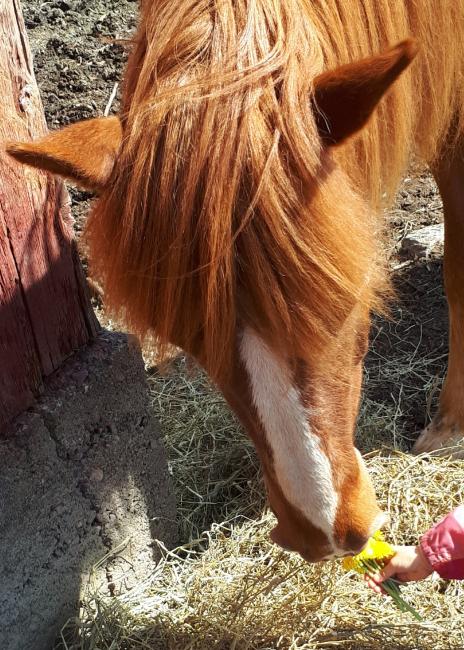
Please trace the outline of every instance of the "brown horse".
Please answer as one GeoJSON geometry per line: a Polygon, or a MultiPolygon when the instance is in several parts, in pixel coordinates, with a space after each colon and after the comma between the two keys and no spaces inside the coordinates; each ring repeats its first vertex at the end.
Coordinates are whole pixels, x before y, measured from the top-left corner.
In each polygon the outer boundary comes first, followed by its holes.
{"type": "Polygon", "coordinates": [[[261,459],[270,502],[279,522],[271,536],[279,544],[313,561],[358,550],[383,520],[361,458],[352,444],[371,309],[379,309],[389,288],[378,252],[378,208],[392,195],[412,153],[431,165],[443,196],[446,222],[445,278],[450,310],[450,359],[438,415],[418,441],[416,449],[432,449],[464,433],[464,203],[462,143],[464,104],[464,4],[443,0],[146,0],[141,2],[141,17],[126,73],[121,116],[78,123],[33,144],[11,144],[8,150],[18,160],[67,177],[99,193],[88,221],[87,236],[94,273],[104,285],[107,306],[124,316],[129,327],[140,335],[154,334],[161,345],[175,344],[194,356],[214,379],[252,437],[261,459]]]}

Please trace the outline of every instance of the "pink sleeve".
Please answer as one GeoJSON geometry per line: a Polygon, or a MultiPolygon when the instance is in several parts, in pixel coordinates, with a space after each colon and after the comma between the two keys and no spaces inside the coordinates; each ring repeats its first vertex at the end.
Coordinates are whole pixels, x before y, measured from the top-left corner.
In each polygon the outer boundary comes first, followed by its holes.
{"type": "Polygon", "coordinates": [[[442,577],[448,579],[464,579],[464,504],[455,509],[423,535],[420,541],[421,549],[435,571],[442,577]]]}

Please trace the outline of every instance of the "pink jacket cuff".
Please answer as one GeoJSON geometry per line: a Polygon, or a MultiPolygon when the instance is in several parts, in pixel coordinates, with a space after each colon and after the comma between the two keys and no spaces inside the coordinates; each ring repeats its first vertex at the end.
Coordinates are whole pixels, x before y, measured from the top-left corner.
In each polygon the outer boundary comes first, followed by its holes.
{"type": "Polygon", "coordinates": [[[449,579],[464,579],[464,506],[459,506],[442,520],[436,524],[428,531],[423,535],[420,541],[420,546],[425,556],[433,568],[441,577],[449,579]]]}

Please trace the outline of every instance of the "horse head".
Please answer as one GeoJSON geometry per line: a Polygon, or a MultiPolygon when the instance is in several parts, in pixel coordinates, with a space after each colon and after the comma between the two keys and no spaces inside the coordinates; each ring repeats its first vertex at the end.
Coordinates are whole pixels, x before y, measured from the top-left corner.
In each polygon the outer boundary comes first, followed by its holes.
{"type": "Polygon", "coordinates": [[[165,0],[142,4],[142,19],[127,68],[120,117],[99,118],[75,124],[33,143],[10,143],[7,151],[19,161],[63,176],[98,193],[87,227],[91,265],[104,287],[106,304],[123,315],[131,329],[142,336],[154,332],[161,344],[175,344],[194,356],[217,383],[252,437],[261,458],[270,504],[279,521],[271,536],[276,543],[314,561],[358,551],[384,520],[369,477],[353,441],[371,309],[378,307],[385,275],[377,259],[371,209],[342,166],[344,147],[368,122],[380,100],[415,56],[415,44],[408,40],[380,54],[321,73],[322,62],[308,22],[298,20],[296,2],[276,3],[265,0],[255,3],[212,3],[165,0]],[[247,15],[239,15],[240,7],[249,5],[247,15]]]}

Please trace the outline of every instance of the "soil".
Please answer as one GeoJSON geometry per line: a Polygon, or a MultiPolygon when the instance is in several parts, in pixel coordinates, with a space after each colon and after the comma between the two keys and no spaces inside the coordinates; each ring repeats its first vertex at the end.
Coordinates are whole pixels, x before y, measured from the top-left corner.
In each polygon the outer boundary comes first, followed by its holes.
{"type": "MultiPolygon", "coordinates": [[[[367,377],[365,389],[366,401],[385,406],[386,411],[401,415],[401,428],[393,435],[398,446],[408,448],[428,419],[436,401],[439,386],[446,367],[445,358],[447,350],[447,312],[442,287],[442,258],[404,262],[398,252],[400,240],[410,231],[442,220],[441,201],[432,178],[426,173],[415,173],[404,180],[393,209],[386,214],[387,245],[397,298],[389,319],[375,318],[372,333],[372,346],[366,362],[367,377]],[[393,369],[411,367],[410,375],[399,380],[399,374],[393,369]]],[[[110,40],[128,38],[135,27],[138,4],[136,0],[56,0],[23,0],[23,10],[35,59],[35,68],[49,126],[53,129],[79,119],[102,115],[115,84],[120,81],[125,55],[124,47],[110,40]]],[[[77,235],[81,231],[89,203],[89,195],[71,188],[77,235]]],[[[384,441],[392,443],[390,431],[384,441]]],[[[117,98],[112,107],[112,112],[117,110],[117,98]]]]}
{"type": "MultiPolygon", "coordinates": [[[[40,0],[22,0],[23,12],[34,58],[34,69],[40,90],[49,128],[54,129],[79,120],[103,115],[115,85],[119,84],[126,55],[125,47],[117,42],[129,38],[137,23],[138,0],[51,0],[47,2],[40,0]]],[[[88,209],[91,195],[70,186],[76,234],[80,234],[88,209]]],[[[118,107],[118,95],[111,106],[111,113],[116,112],[118,107]]]]}

